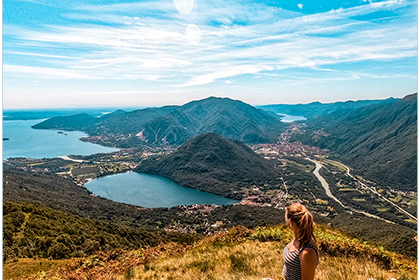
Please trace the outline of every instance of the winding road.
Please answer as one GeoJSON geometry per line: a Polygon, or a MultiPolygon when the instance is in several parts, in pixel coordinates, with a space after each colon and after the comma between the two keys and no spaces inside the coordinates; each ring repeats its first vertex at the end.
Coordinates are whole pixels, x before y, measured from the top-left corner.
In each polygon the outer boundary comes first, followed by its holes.
{"type": "MultiPolygon", "coordinates": [[[[364,215],[368,217],[379,219],[389,223],[396,224],[393,222],[385,219],[375,215],[359,210],[350,207],[345,205],[337,198],[331,193],[329,186],[325,179],[319,174],[319,170],[323,167],[322,163],[318,162],[309,158],[305,158],[308,160],[314,163],[316,166],[315,170],[313,172],[314,174],[320,182],[324,189],[325,189],[327,196],[331,198],[341,205],[344,208],[353,212],[356,212],[364,215]]],[[[349,168],[348,171],[349,173],[349,168]]]]}

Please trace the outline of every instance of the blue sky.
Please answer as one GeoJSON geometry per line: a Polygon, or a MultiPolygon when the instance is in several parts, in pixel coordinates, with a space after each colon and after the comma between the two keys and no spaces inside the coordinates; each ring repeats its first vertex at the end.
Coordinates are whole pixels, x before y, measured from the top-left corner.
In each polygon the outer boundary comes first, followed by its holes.
{"type": "Polygon", "coordinates": [[[366,99],[379,99],[404,96],[417,91],[417,2],[409,0],[370,1],[366,0],[321,0],[275,1],[249,0],[231,1],[209,0],[162,0],[158,1],[80,0],[3,0],[3,108],[34,108],[112,106],[159,106],[169,104],[181,104],[210,96],[228,97],[256,105],[281,103],[288,104],[366,99]]]}

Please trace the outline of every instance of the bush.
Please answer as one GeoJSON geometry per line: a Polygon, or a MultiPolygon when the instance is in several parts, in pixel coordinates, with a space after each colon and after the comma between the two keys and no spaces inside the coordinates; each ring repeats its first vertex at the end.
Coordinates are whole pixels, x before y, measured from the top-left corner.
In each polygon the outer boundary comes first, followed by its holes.
{"type": "Polygon", "coordinates": [[[262,242],[269,241],[279,241],[283,240],[283,235],[282,230],[278,227],[268,227],[270,228],[264,227],[257,227],[255,232],[250,236],[250,239],[255,240],[264,241],[262,242]]]}

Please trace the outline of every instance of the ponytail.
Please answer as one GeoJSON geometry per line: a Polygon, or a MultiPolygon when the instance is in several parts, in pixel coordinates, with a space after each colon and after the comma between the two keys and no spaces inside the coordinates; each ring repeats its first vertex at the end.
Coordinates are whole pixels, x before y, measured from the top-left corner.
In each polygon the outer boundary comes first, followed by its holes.
{"type": "Polygon", "coordinates": [[[299,243],[300,247],[311,242],[312,239],[315,240],[314,231],[315,223],[314,223],[312,214],[307,210],[307,208],[299,203],[296,203],[291,205],[286,208],[287,218],[291,219],[297,226],[297,230],[295,238],[299,243]]]}

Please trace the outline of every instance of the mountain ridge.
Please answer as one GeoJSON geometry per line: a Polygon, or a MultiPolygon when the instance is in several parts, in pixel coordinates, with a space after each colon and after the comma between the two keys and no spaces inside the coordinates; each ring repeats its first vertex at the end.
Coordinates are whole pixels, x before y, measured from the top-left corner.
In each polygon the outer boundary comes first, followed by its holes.
{"type": "Polygon", "coordinates": [[[375,104],[386,104],[393,103],[399,99],[393,98],[387,98],[389,99],[377,100],[363,100],[351,101],[353,100],[335,102],[331,103],[322,103],[318,101],[305,104],[280,104],[262,105],[256,107],[268,111],[280,114],[282,113],[292,115],[305,117],[307,119],[313,119],[318,117],[327,115],[335,111],[342,110],[353,110],[367,106],[375,104]]]}
{"type": "Polygon", "coordinates": [[[166,106],[158,108],[149,108],[126,112],[115,112],[96,119],[90,119],[85,115],[85,121],[78,115],[69,116],[65,118],[53,117],[32,127],[36,129],[80,130],[87,133],[91,136],[107,137],[113,139],[108,144],[114,142],[115,146],[124,147],[129,147],[145,145],[180,145],[187,140],[204,133],[211,132],[218,133],[225,137],[250,143],[275,142],[285,126],[279,119],[264,111],[238,100],[234,100],[227,98],[209,97],[209,98],[190,102],[181,106],[166,106]]]}

